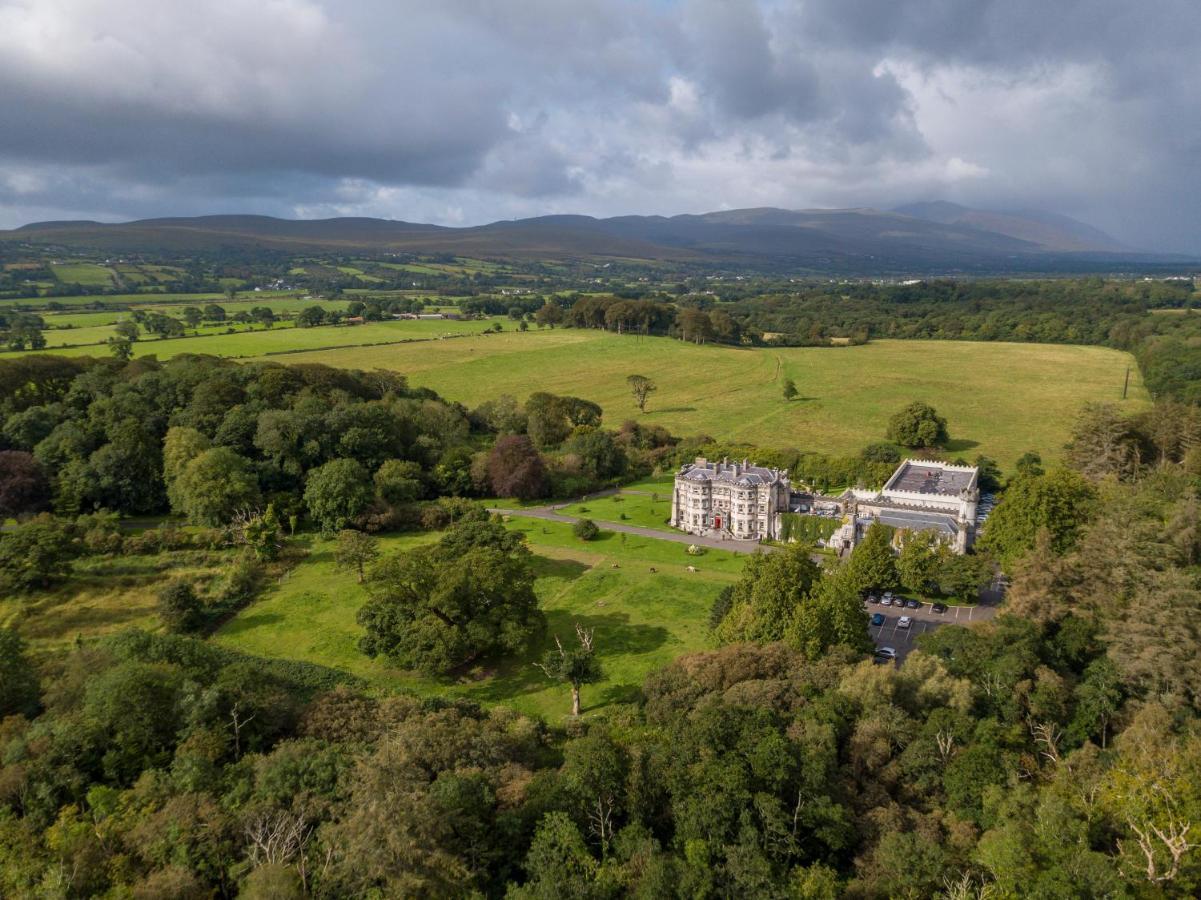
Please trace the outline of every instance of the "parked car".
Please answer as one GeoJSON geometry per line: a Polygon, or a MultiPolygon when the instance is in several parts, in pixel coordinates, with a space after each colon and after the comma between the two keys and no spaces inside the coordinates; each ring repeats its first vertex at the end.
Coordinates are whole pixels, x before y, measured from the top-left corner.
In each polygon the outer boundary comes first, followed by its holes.
{"type": "Polygon", "coordinates": [[[932,603],[931,611],[937,614],[945,614],[948,608],[947,605],[940,602],[932,603]]]}
{"type": "Polygon", "coordinates": [[[871,626],[879,626],[883,625],[887,618],[881,613],[876,613],[871,616],[871,626]]]}
{"type": "Polygon", "coordinates": [[[885,646],[877,649],[875,653],[876,658],[890,659],[896,659],[896,651],[894,648],[885,646]]]}
{"type": "Polygon", "coordinates": [[[885,595],[880,602],[882,606],[888,607],[892,606],[893,602],[890,597],[885,595]]]}
{"type": "Polygon", "coordinates": [[[898,628],[906,629],[910,628],[912,621],[911,617],[907,616],[901,616],[897,624],[898,628]]]}
{"type": "Polygon", "coordinates": [[[881,599],[878,595],[872,594],[867,598],[869,603],[878,605],[881,603],[881,599]]]}
{"type": "Polygon", "coordinates": [[[908,599],[905,604],[906,608],[917,610],[920,610],[922,606],[921,602],[915,599],[908,599]]]}

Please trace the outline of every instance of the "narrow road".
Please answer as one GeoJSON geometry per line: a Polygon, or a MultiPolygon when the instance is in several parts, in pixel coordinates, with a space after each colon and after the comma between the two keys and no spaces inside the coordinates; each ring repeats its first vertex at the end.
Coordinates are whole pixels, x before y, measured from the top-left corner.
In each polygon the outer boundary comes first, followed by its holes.
{"type": "MultiPolygon", "coordinates": [[[[669,541],[684,544],[694,544],[708,548],[730,551],[734,553],[751,554],[760,549],[770,551],[776,548],[769,546],[761,546],[757,541],[723,540],[692,535],[680,532],[671,532],[627,524],[595,520],[598,526],[611,531],[632,534],[653,539],[669,541]]],[[[564,515],[555,510],[560,507],[550,506],[523,509],[489,508],[489,512],[509,516],[525,517],[568,524],[574,524],[580,517],[564,515]]],[[[594,494],[589,496],[593,498],[601,495],[594,494]]]]}

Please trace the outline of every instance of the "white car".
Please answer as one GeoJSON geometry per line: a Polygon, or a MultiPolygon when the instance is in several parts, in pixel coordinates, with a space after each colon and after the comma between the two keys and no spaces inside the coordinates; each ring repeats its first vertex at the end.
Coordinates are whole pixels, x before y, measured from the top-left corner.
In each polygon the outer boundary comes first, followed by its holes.
{"type": "Polygon", "coordinates": [[[898,621],[897,626],[899,628],[906,629],[910,628],[912,621],[911,616],[901,616],[898,621]]]}
{"type": "Polygon", "coordinates": [[[875,655],[878,657],[885,657],[891,659],[896,659],[896,651],[894,648],[885,646],[877,649],[875,655]]]}
{"type": "Polygon", "coordinates": [[[886,595],[881,599],[881,605],[887,607],[892,606],[893,602],[890,596],[886,595]]]}

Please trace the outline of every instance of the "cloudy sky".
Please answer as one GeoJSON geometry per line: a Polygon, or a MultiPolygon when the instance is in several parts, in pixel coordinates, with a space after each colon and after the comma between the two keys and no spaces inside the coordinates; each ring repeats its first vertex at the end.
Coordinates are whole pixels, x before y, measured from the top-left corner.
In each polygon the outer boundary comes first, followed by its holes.
{"type": "Polygon", "coordinates": [[[670,214],[763,205],[789,207],[888,206],[940,198],[997,209],[1037,208],[1074,215],[1140,248],[1201,252],[1201,3],[1191,0],[327,0],[0,0],[0,227],[53,218],[128,219],[155,215],[248,212],[303,217],[359,214],[459,225],[554,212],[670,214]]]}

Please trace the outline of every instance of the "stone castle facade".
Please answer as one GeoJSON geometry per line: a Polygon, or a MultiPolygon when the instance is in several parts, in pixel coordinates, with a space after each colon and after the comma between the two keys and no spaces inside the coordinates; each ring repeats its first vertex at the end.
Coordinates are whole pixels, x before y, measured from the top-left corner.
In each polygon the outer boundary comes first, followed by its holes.
{"type": "Polygon", "coordinates": [[[751,465],[747,460],[731,463],[727,460],[715,463],[699,457],[694,463],[683,466],[675,476],[670,524],[688,533],[746,540],[756,540],[779,537],[780,529],[780,513],[788,511],[791,493],[787,471],[751,465]]]}

